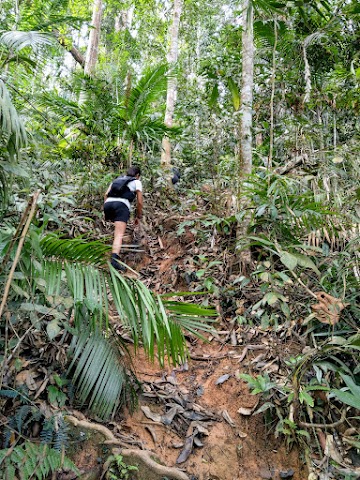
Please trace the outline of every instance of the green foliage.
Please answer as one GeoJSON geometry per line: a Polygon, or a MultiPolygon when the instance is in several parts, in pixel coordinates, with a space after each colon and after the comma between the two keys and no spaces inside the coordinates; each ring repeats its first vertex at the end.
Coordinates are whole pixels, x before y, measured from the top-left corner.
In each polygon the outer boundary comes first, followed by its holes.
{"type": "Polygon", "coordinates": [[[260,375],[256,376],[255,378],[250,375],[246,374],[240,374],[239,377],[247,382],[250,388],[252,388],[251,394],[255,395],[259,393],[264,394],[268,393],[271,389],[275,387],[276,385],[275,383],[271,382],[269,377],[266,373],[264,376],[260,375]]]}
{"type": "MultiPolygon", "coordinates": [[[[356,412],[359,407],[359,386],[356,381],[360,369],[359,356],[359,334],[347,337],[339,335],[330,337],[315,349],[311,349],[306,353],[293,358],[289,358],[285,363],[289,368],[288,375],[289,381],[283,385],[272,381],[268,375],[254,377],[245,373],[239,376],[249,384],[253,394],[261,394],[264,402],[254,414],[265,412],[268,423],[277,420],[276,433],[285,435],[289,442],[299,441],[305,437],[310,440],[312,433],[312,424],[321,424],[326,425],[329,421],[324,415],[324,405],[331,411],[330,424],[333,418],[339,419],[340,413],[344,416],[349,405],[356,412]],[[340,388],[333,388],[344,381],[346,387],[340,388]],[[317,392],[324,392],[320,397],[317,392]]],[[[350,423],[352,415],[350,410],[347,418],[350,423]]]]}
{"type": "Polygon", "coordinates": [[[0,37],[0,43],[6,46],[10,50],[20,51],[24,48],[28,47],[35,48],[39,46],[49,45],[53,45],[56,41],[52,35],[40,32],[34,31],[12,31],[10,32],[4,32],[0,37]]]}
{"type": "Polygon", "coordinates": [[[138,467],[133,465],[129,465],[124,462],[122,455],[112,455],[107,459],[107,463],[109,466],[104,477],[109,480],[127,480],[131,478],[131,472],[138,472],[138,467]]]}
{"type": "MultiPolygon", "coordinates": [[[[162,365],[166,357],[174,364],[185,361],[187,354],[183,330],[198,334],[199,330],[212,331],[206,317],[216,314],[213,310],[181,302],[176,302],[154,296],[140,281],[124,277],[111,267],[102,268],[107,260],[104,254],[109,248],[99,241],[89,242],[79,239],[62,239],[54,234],[42,236],[33,228],[24,248],[20,264],[22,273],[13,281],[13,293],[19,299],[27,298],[16,309],[18,314],[29,316],[35,328],[45,327],[49,340],[53,342],[66,330],[71,332],[73,339],[70,356],[72,360],[69,369],[72,373],[79,402],[104,419],[114,414],[121,402],[135,396],[128,389],[128,370],[120,349],[108,327],[109,305],[108,294],[110,290],[113,303],[122,324],[131,333],[136,349],[141,343],[151,359],[157,357],[162,365]],[[69,327],[69,319],[73,311],[76,328],[69,327]],[[33,253],[31,259],[27,252],[33,253]]],[[[66,404],[67,398],[60,385],[51,385],[48,389],[48,401],[57,408],[66,404]]]]}
{"type": "Polygon", "coordinates": [[[352,407],[360,411],[360,385],[356,384],[352,378],[348,375],[342,373],[341,376],[345,383],[349,391],[347,391],[336,389],[331,390],[332,394],[343,403],[352,407]]]}
{"type": "Polygon", "coordinates": [[[27,141],[27,138],[24,126],[14,106],[4,80],[0,78],[0,132],[7,139],[7,143],[11,142],[14,148],[17,150],[22,146],[26,145],[27,141]]]}
{"type": "Polygon", "coordinates": [[[298,243],[300,238],[305,238],[312,231],[326,226],[331,230],[332,224],[328,216],[333,213],[323,204],[321,195],[316,198],[312,189],[307,186],[305,182],[283,175],[279,175],[271,172],[263,175],[253,176],[244,188],[242,194],[249,198],[255,207],[250,233],[261,232],[284,244],[284,242],[298,243]]]}
{"type": "Polygon", "coordinates": [[[23,445],[11,447],[10,449],[6,449],[0,450],[0,462],[1,468],[5,475],[5,478],[9,480],[14,479],[19,475],[22,480],[29,480],[33,478],[40,480],[46,480],[50,474],[54,474],[60,470],[63,469],[79,474],[78,470],[71,460],[64,456],[59,452],[45,445],[39,445],[26,440],[23,445]]]}
{"type": "Polygon", "coordinates": [[[103,419],[107,419],[114,414],[127,397],[127,388],[133,388],[129,385],[128,378],[128,374],[125,367],[122,353],[117,344],[111,338],[106,338],[102,332],[98,331],[91,331],[83,328],[73,338],[69,354],[73,358],[69,368],[69,372],[74,368],[73,377],[73,381],[77,388],[76,392],[81,406],[87,405],[93,412],[103,419]]]}

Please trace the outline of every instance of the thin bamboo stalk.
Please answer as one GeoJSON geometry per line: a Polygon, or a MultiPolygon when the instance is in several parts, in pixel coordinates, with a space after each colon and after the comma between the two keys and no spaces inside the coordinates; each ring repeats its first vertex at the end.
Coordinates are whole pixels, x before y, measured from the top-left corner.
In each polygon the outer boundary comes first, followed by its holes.
{"type": "Polygon", "coordinates": [[[2,301],[0,307],[0,318],[2,317],[8,296],[10,290],[11,284],[18,261],[20,257],[21,251],[22,250],[26,235],[31,223],[36,207],[37,202],[40,192],[40,190],[33,195],[32,203],[28,218],[21,235],[13,263],[13,264],[10,270],[8,278],[6,282],[3,296],[2,301]]]}

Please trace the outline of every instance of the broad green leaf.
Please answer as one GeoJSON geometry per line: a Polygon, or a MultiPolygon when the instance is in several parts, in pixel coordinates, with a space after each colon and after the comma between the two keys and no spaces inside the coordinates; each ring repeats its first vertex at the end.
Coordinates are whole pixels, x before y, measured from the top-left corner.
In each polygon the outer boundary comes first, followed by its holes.
{"type": "Polygon", "coordinates": [[[342,377],[345,382],[347,386],[351,391],[352,394],[360,399],[360,385],[357,385],[351,377],[352,376],[346,375],[342,372],[340,372],[341,377],[342,377]]]}
{"type": "Polygon", "coordinates": [[[240,98],[239,89],[235,82],[234,82],[232,78],[228,78],[228,83],[231,94],[233,105],[235,111],[238,111],[240,106],[240,98]]]}
{"type": "Polygon", "coordinates": [[[275,304],[278,300],[279,298],[278,294],[277,294],[273,292],[270,292],[266,294],[263,299],[263,302],[267,302],[270,306],[275,304]]]}
{"type": "Polygon", "coordinates": [[[34,311],[44,315],[54,315],[54,309],[45,306],[40,304],[24,303],[22,303],[20,307],[21,310],[30,312],[34,311]]]}
{"type": "Polygon", "coordinates": [[[313,261],[307,256],[302,254],[296,253],[291,254],[297,259],[299,265],[304,267],[305,268],[309,268],[316,272],[319,276],[320,274],[320,273],[313,261]]]}
{"type": "Polygon", "coordinates": [[[309,406],[314,407],[314,401],[310,394],[309,395],[305,390],[299,392],[299,399],[301,403],[307,403],[309,406]]]}
{"type": "Polygon", "coordinates": [[[360,397],[356,396],[349,392],[347,392],[340,390],[334,389],[336,390],[331,390],[331,393],[335,395],[340,401],[359,410],[360,410],[360,397]]]}
{"type": "Polygon", "coordinates": [[[293,255],[288,252],[282,252],[280,256],[280,261],[291,271],[295,269],[298,263],[297,257],[293,255]]]}

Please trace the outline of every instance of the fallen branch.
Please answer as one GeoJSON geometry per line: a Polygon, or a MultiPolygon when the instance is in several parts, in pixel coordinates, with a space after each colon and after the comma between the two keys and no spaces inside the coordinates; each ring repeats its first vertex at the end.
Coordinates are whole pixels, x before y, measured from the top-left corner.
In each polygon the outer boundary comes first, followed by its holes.
{"type": "Polygon", "coordinates": [[[103,435],[107,439],[102,443],[112,445],[125,446],[124,442],[115,437],[113,433],[109,429],[103,425],[92,423],[86,420],[79,420],[73,416],[69,415],[65,417],[67,421],[72,424],[76,427],[79,427],[92,430],[98,432],[103,435]]]}
{"type": "Polygon", "coordinates": [[[227,358],[231,356],[228,354],[223,354],[225,355],[213,356],[207,356],[209,357],[203,356],[189,355],[190,359],[197,361],[212,361],[227,358]]]}
{"type": "Polygon", "coordinates": [[[268,348],[268,346],[266,345],[247,345],[244,349],[238,360],[239,364],[240,363],[243,361],[247,354],[249,350],[259,350],[268,348]]]}
{"type": "Polygon", "coordinates": [[[308,156],[306,154],[302,154],[302,155],[295,156],[292,160],[287,163],[286,165],[278,167],[274,169],[274,173],[281,175],[287,174],[289,172],[298,166],[305,163],[305,165],[308,160],[308,156]]]}

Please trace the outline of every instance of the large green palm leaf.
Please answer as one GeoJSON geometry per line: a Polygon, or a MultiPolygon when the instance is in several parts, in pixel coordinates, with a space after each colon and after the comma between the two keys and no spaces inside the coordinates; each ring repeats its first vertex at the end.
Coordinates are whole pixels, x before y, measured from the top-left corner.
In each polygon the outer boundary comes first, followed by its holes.
{"type": "Polygon", "coordinates": [[[74,312],[75,326],[75,334],[71,351],[73,358],[70,368],[74,373],[73,377],[81,404],[87,404],[94,413],[106,419],[118,408],[126,377],[122,359],[108,327],[108,320],[111,304],[116,310],[121,324],[130,331],[136,348],[142,343],[145,351],[151,359],[157,358],[162,365],[166,358],[174,364],[184,361],[187,355],[183,330],[197,334],[201,330],[210,332],[211,328],[205,318],[216,314],[213,310],[183,303],[166,300],[154,295],[138,280],[125,277],[106,263],[106,250],[110,249],[100,242],[90,242],[80,239],[61,239],[53,234],[44,237],[40,243],[43,256],[47,259],[42,261],[42,283],[48,296],[70,295],[74,312]]]}
{"type": "Polygon", "coordinates": [[[1,34],[0,39],[0,43],[8,48],[8,49],[18,51],[22,50],[23,48],[30,47],[33,49],[46,45],[52,45],[56,44],[56,40],[54,36],[50,34],[36,31],[9,31],[1,34]]]}
{"type": "Polygon", "coordinates": [[[0,130],[2,134],[4,134],[5,138],[11,139],[16,149],[18,149],[23,146],[27,144],[27,138],[25,129],[23,124],[13,104],[8,90],[4,81],[0,77],[0,130]]]}
{"type": "Polygon", "coordinates": [[[166,72],[167,70],[167,65],[161,65],[157,67],[146,71],[144,73],[137,83],[135,87],[133,87],[128,98],[125,99],[125,107],[128,119],[131,119],[133,123],[138,123],[139,119],[148,112],[153,102],[158,99],[160,95],[166,92],[167,80],[166,72]]]}
{"type": "Polygon", "coordinates": [[[91,330],[87,328],[83,328],[78,334],[73,337],[69,353],[73,358],[68,371],[74,370],[73,375],[73,380],[76,386],[76,393],[81,405],[86,405],[99,416],[105,419],[114,414],[121,403],[122,399],[126,393],[127,378],[128,376],[122,359],[122,355],[117,344],[97,329],[91,330]]]}

